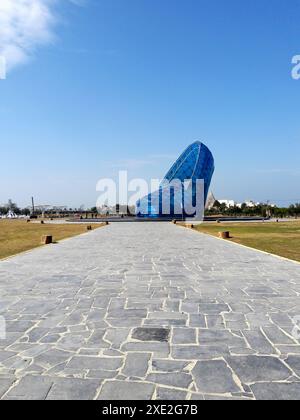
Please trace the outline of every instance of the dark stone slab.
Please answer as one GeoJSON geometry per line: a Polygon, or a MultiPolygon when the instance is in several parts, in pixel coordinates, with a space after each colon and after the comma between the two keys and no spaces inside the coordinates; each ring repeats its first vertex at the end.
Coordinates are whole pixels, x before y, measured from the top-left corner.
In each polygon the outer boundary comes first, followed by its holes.
{"type": "Polygon", "coordinates": [[[170,331],[169,329],[163,328],[137,328],[133,331],[132,338],[141,341],[150,341],[167,342],[169,337],[170,331]]]}

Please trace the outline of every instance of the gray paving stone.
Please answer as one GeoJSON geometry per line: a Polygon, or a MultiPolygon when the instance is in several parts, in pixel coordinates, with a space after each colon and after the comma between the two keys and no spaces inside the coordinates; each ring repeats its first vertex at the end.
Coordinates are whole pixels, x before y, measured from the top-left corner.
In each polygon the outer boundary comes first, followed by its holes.
{"type": "Polygon", "coordinates": [[[110,327],[118,328],[137,327],[141,326],[143,322],[143,319],[141,318],[107,318],[107,322],[108,322],[110,327]]]}
{"type": "Polygon", "coordinates": [[[187,324],[188,320],[182,319],[145,319],[143,323],[144,327],[154,327],[159,328],[161,327],[166,328],[174,326],[180,327],[184,327],[188,325],[187,324]]]}
{"type": "Polygon", "coordinates": [[[232,373],[224,361],[220,360],[215,360],[211,361],[201,361],[197,363],[192,372],[196,382],[199,393],[214,394],[223,394],[237,392],[241,391],[241,390],[234,381],[232,373]]]}
{"type": "Polygon", "coordinates": [[[166,312],[158,311],[160,312],[156,312],[150,313],[148,318],[151,319],[157,319],[161,320],[165,319],[170,320],[185,320],[187,319],[187,315],[182,313],[176,312],[166,312]]]}
{"type": "Polygon", "coordinates": [[[66,361],[72,357],[72,353],[57,349],[54,348],[39,355],[34,359],[37,364],[42,366],[44,367],[51,368],[66,361]]]}
{"type": "Polygon", "coordinates": [[[174,401],[174,400],[181,401],[186,400],[188,393],[183,391],[175,390],[171,388],[169,388],[157,387],[156,394],[156,398],[157,400],[174,401]]]}
{"type": "Polygon", "coordinates": [[[0,400],[6,392],[10,389],[13,384],[14,384],[15,380],[13,379],[0,378],[0,400]]]}
{"type": "MultiPolygon", "coordinates": [[[[165,309],[168,310],[175,312],[179,312],[180,300],[167,300],[165,304],[165,309]]],[[[184,312],[183,308],[182,311],[184,312]]]]}
{"type": "Polygon", "coordinates": [[[280,327],[291,327],[292,329],[292,321],[290,317],[287,314],[283,313],[273,313],[269,315],[272,321],[273,322],[280,327]]]}
{"type": "Polygon", "coordinates": [[[276,349],[283,355],[300,355],[300,346],[298,345],[289,346],[285,345],[276,345],[276,349]]]}
{"type": "Polygon", "coordinates": [[[95,397],[100,386],[101,382],[97,380],[70,378],[56,378],[46,398],[48,400],[93,400],[95,397]]]}
{"type": "Polygon", "coordinates": [[[185,300],[183,302],[182,300],[181,310],[186,313],[193,314],[197,314],[198,312],[199,307],[199,303],[193,301],[185,300]]]}
{"type": "Polygon", "coordinates": [[[190,314],[189,321],[189,326],[192,327],[206,328],[207,327],[206,322],[205,316],[200,314],[190,314]]]}
{"type": "Polygon", "coordinates": [[[23,333],[10,333],[8,332],[7,331],[5,340],[0,340],[0,350],[4,350],[9,348],[9,346],[13,344],[19,340],[23,335],[23,333]]]}
{"type": "Polygon", "coordinates": [[[191,398],[190,396],[190,400],[195,401],[204,401],[204,395],[196,393],[192,393],[191,398]]]}
{"type": "Polygon", "coordinates": [[[57,334],[53,334],[51,335],[46,335],[45,337],[41,338],[40,343],[45,343],[54,344],[58,342],[60,340],[61,336],[57,334]]]}
{"type": "Polygon", "coordinates": [[[267,355],[272,354],[276,354],[276,351],[274,347],[273,347],[262,333],[262,332],[257,330],[255,331],[244,331],[244,333],[243,333],[251,348],[260,354],[267,355]]]}
{"type": "Polygon", "coordinates": [[[246,401],[254,399],[250,397],[244,397],[234,396],[230,397],[230,396],[210,395],[204,395],[204,397],[203,397],[205,401],[246,401]]]}
{"type": "MultiPolygon", "coordinates": [[[[225,329],[225,323],[224,318],[220,315],[207,315],[206,318],[207,328],[211,329],[215,329],[219,330],[221,329],[225,329]]],[[[206,328],[205,324],[203,328],[206,328]]]]}
{"type": "Polygon", "coordinates": [[[182,360],[208,360],[224,356],[222,355],[229,354],[228,346],[219,344],[221,345],[212,346],[206,345],[208,346],[179,346],[181,345],[172,346],[171,353],[172,358],[182,360]]]}
{"type": "Polygon", "coordinates": [[[105,337],[105,341],[107,341],[111,343],[113,348],[119,349],[121,345],[125,342],[130,332],[130,329],[122,328],[114,329],[108,328],[106,331],[105,337]]]}
{"type": "Polygon", "coordinates": [[[117,371],[98,370],[89,370],[87,374],[86,375],[87,378],[96,379],[110,379],[114,378],[118,375],[117,371]]]}
{"type": "Polygon", "coordinates": [[[78,355],[91,356],[99,356],[100,352],[101,354],[101,349],[97,348],[81,348],[79,351],[78,355]]]}
{"type": "Polygon", "coordinates": [[[268,315],[264,313],[249,313],[251,314],[247,314],[246,317],[247,320],[250,325],[251,329],[259,329],[262,327],[267,327],[272,326],[271,322],[268,315]]]}
{"type": "Polygon", "coordinates": [[[36,364],[32,363],[30,363],[30,364],[22,369],[22,374],[35,374],[33,375],[41,374],[41,375],[45,373],[46,369],[36,364]]]}
{"type": "Polygon", "coordinates": [[[17,357],[20,353],[33,348],[36,348],[38,345],[33,344],[25,342],[17,342],[7,347],[6,350],[14,352],[17,357]]]}
{"type": "Polygon", "coordinates": [[[51,377],[39,376],[28,375],[23,378],[13,387],[9,391],[5,396],[4,399],[13,400],[45,400],[53,384],[53,379],[49,378],[51,377]]]}
{"type": "Polygon", "coordinates": [[[104,350],[103,353],[104,356],[115,357],[123,357],[124,355],[123,353],[117,350],[113,349],[107,349],[109,350],[104,350]]]}
{"type": "Polygon", "coordinates": [[[247,355],[255,355],[256,353],[256,351],[246,347],[240,347],[242,348],[236,347],[232,347],[229,349],[230,355],[236,356],[247,355]]]}
{"type": "Polygon", "coordinates": [[[145,377],[148,370],[148,367],[151,356],[151,353],[129,353],[126,357],[125,365],[123,369],[122,370],[122,374],[128,377],[141,377],[139,378],[145,377]]]}
{"type": "Polygon", "coordinates": [[[206,304],[204,303],[199,305],[199,312],[206,315],[217,314],[219,314],[225,312],[230,312],[230,309],[228,305],[224,304],[206,304]]]}
{"type": "Polygon", "coordinates": [[[247,345],[244,339],[238,336],[227,330],[226,331],[220,330],[205,330],[199,329],[199,345],[213,345],[222,344],[233,347],[243,347],[247,345]]]}
{"type": "Polygon", "coordinates": [[[285,361],[294,373],[300,378],[300,356],[289,356],[285,361]]]}
{"type": "Polygon", "coordinates": [[[293,340],[277,327],[273,326],[274,327],[263,327],[263,330],[265,334],[268,338],[273,344],[291,345],[295,344],[295,341],[293,340]]]}
{"type": "Polygon", "coordinates": [[[248,295],[249,293],[250,297],[252,295],[258,295],[264,297],[269,297],[273,295],[276,295],[276,292],[271,288],[266,286],[262,286],[258,287],[256,286],[254,287],[250,287],[245,289],[248,295]]]}
{"type": "Polygon", "coordinates": [[[47,375],[58,375],[63,373],[66,369],[67,364],[68,362],[66,361],[59,364],[57,364],[52,367],[47,369],[47,375]]]}
{"type": "Polygon", "coordinates": [[[248,330],[248,324],[245,322],[241,322],[230,321],[226,322],[226,328],[230,330],[236,331],[243,330],[248,330]]]}
{"type": "Polygon", "coordinates": [[[30,321],[7,321],[6,324],[6,331],[9,332],[25,332],[34,326],[34,323],[30,321]]]}
{"type": "Polygon", "coordinates": [[[15,352],[9,351],[0,351],[0,364],[3,360],[4,361],[10,358],[15,356],[16,354],[15,352]]]}
{"type": "Polygon", "coordinates": [[[233,370],[238,376],[243,383],[250,384],[255,382],[266,381],[283,381],[288,379],[292,374],[290,370],[277,358],[269,356],[247,356],[243,357],[229,357],[225,358],[233,370]]]}
{"type": "Polygon", "coordinates": [[[156,383],[162,385],[170,386],[176,388],[181,388],[188,389],[191,384],[193,380],[192,376],[191,375],[186,373],[177,372],[175,373],[153,373],[148,375],[146,379],[147,381],[156,383]]]}
{"type": "Polygon", "coordinates": [[[28,332],[27,334],[29,342],[35,343],[37,342],[43,337],[47,334],[49,333],[49,329],[37,327],[28,332]]]}
{"type": "Polygon", "coordinates": [[[154,357],[167,358],[169,355],[170,350],[169,345],[168,343],[160,342],[129,342],[122,346],[121,349],[122,352],[152,352],[154,355],[154,357]]]}
{"type": "Polygon", "coordinates": [[[172,339],[172,343],[175,344],[196,344],[196,329],[186,328],[174,328],[173,330],[172,339]]]}
{"type": "Polygon", "coordinates": [[[102,306],[104,307],[102,308],[107,308],[108,313],[109,313],[116,310],[120,309],[124,309],[124,308],[126,304],[126,298],[113,298],[108,305],[108,302],[104,302],[107,304],[102,306]]]}
{"type": "Polygon", "coordinates": [[[28,358],[28,359],[20,357],[21,356],[15,356],[2,362],[2,364],[5,368],[13,370],[17,370],[24,369],[30,365],[31,363],[31,359],[28,358]]]}
{"type": "Polygon", "coordinates": [[[158,360],[158,359],[152,361],[152,370],[156,371],[165,372],[181,372],[183,371],[189,366],[189,362],[185,362],[172,360],[158,360]]]}
{"type": "Polygon", "coordinates": [[[70,361],[67,366],[70,369],[76,369],[109,370],[113,370],[113,371],[118,369],[122,366],[123,362],[123,358],[100,357],[78,356],[74,356],[70,361]]]}
{"type": "Polygon", "coordinates": [[[250,385],[256,399],[258,400],[269,401],[287,400],[292,401],[290,400],[299,401],[300,399],[300,383],[278,383],[275,382],[271,383],[261,383],[250,385]]]}
{"type": "Polygon", "coordinates": [[[141,309],[125,309],[127,310],[121,309],[115,309],[117,310],[110,311],[108,314],[108,319],[112,319],[114,318],[121,319],[126,318],[124,319],[133,318],[142,318],[142,319],[147,317],[147,310],[141,309]]]}
{"type": "Polygon", "coordinates": [[[106,400],[110,401],[121,400],[136,400],[134,401],[143,400],[151,400],[155,389],[154,385],[146,383],[126,381],[127,382],[119,381],[107,381],[103,386],[99,395],[98,400],[106,400]]]}
{"type": "Polygon", "coordinates": [[[75,352],[79,349],[77,348],[85,347],[86,345],[86,338],[83,336],[79,335],[77,336],[73,334],[67,334],[67,335],[60,339],[57,344],[56,346],[60,349],[72,352],[72,351],[75,352]]]}
{"type": "Polygon", "coordinates": [[[85,347],[90,348],[95,348],[99,349],[108,348],[110,347],[109,343],[106,341],[104,341],[104,337],[106,333],[106,329],[101,329],[103,330],[98,330],[93,332],[89,339],[86,340],[85,347]]]}
{"type": "Polygon", "coordinates": [[[45,344],[40,344],[36,345],[32,345],[28,348],[23,351],[20,351],[20,356],[24,358],[32,358],[36,357],[45,352],[48,350],[49,350],[49,345],[45,344]]]}

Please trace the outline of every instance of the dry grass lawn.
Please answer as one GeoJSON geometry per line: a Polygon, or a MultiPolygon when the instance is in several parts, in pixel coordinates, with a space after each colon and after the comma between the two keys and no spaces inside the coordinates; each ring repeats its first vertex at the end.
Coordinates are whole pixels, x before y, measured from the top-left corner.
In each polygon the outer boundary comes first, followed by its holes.
{"type": "Polygon", "coordinates": [[[300,262],[300,221],[296,221],[294,222],[266,223],[261,222],[257,223],[226,223],[224,222],[220,224],[216,223],[205,223],[196,227],[198,231],[218,236],[218,232],[225,231],[230,231],[231,236],[230,240],[247,246],[278,255],[290,259],[295,260],[300,262]]]}
{"type": "MultiPolygon", "coordinates": [[[[26,223],[26,221],[14,220],[0,220],[0,259],[1,259],[41,246],[41,237],[44,235],[52,235],[55,242],[87,232],[87,224],[52,224],[26,223]]],[[[101,224],[92,224],[93,229],[104,226],[101,224]]]]}

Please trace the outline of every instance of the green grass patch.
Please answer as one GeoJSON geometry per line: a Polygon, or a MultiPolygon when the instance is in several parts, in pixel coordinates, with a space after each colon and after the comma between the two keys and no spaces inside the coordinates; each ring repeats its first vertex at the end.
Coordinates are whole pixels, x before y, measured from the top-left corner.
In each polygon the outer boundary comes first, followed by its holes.
{"type": "Polygon", "coordinates": [[[300,221],[294,221],[296,222],[272,223],[267,222],[251,223],[205,223],[195,227],[198,231],[209,234],[217,237],[220,231],[230,231],[231,237],[230,241],[234,242],[277,255],[300,262],[300,221]]]}
{"type": "MultiPolygon", "coordinates": [[[[87,232],[87,224],[43,224],[31,222],[32,223],[26,223],[26,221],[14,220],[0,220],[0,259],[2,259],[28,250],[41,246],[41,237],[44,235],[52,235],[55,242],[87,232]]],[[[91,224],[93,229],[104,226],[101,224],[91,224]]]]}

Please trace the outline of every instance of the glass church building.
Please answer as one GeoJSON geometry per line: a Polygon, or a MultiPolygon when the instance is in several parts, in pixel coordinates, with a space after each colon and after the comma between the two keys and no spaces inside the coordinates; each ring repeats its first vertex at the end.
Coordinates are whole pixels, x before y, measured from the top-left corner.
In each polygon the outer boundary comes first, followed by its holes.
{"type": "Polygon", "coordinates": [[[177,160],[168,172],[160,185],[159,190],[148,195],[139,200],[136,205],[136,215],[140,218],[163,218],[165,217],[172,218],[192,217],[196,215],[186,213],[187,204],[194,206],[196,205],[197,186],[200,180],[204,182],[202,195],[203,209],[207,199],[211,181],[214,171],[214,159],[209,147],[198,141],[188,147],[184,152],[177,160]],[[191,188],[189,196],[184,193],[185,185],[185,181],[189,181],[191,188]],[[168,201],[167,212],[165,205],[168,201]]]}

